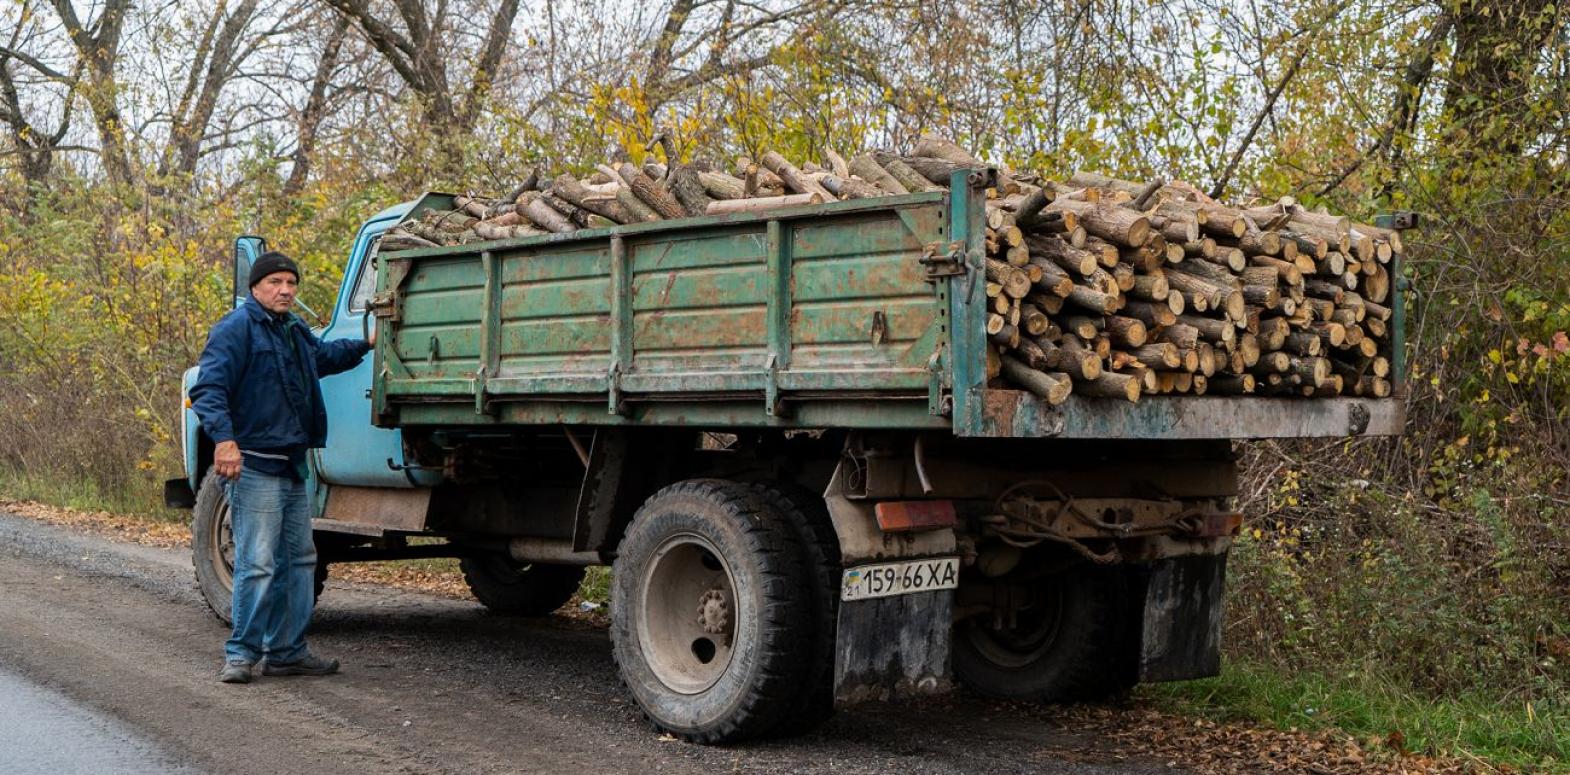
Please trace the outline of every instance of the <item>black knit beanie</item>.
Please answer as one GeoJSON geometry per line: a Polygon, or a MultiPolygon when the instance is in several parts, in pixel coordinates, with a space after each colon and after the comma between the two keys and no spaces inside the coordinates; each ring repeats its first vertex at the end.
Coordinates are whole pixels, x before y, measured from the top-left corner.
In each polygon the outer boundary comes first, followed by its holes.
{"type": "Polygon", "coordinates": [[[286,271],[295,275],[297,282],[300,278],[300,272],[296,263],[289,257],[281,252],[270,251],[261,255],[254,263],[251,269],[248,280],[248,287],[253,287],[265,277],[276,272],[286,271]]]}

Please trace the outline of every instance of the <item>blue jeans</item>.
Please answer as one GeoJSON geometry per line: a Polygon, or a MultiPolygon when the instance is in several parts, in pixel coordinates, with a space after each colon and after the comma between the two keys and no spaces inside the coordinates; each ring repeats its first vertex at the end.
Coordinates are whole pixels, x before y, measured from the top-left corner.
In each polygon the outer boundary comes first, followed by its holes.
{"type": "Polygon", "coordinates": [[[314,608],[314,578],[317,556],[312,536],[309,501],[304,484],[289,477],[270,476],[242,467],[240,479],[227,483],[235,556],[232,605],[233,632],[225,647],[226,660],[255,663],[265,656],[273,664],[294,662],[308,655],[304,635],[314,608]]]}

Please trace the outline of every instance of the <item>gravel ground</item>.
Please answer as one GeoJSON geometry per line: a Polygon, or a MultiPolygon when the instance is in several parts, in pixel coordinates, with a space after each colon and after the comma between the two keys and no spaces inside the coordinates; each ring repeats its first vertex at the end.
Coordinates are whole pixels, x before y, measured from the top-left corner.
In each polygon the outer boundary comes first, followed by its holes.
{"type": "Polygon", "coordinates": [[[627,772],[980,772],[1147,773],[1175,771],[1161,761],[1128,757],[1094,733],[1067,728],[1047,716],[962,698],[919,705],[865,707],[841,714],[809,737],[731,747],[701,747],[665,739],[647,727],[618,685],[605,631],[564,619],[522,620],[487,616],[476,604],[364,585],[330,583],[313,626],[313,649],[344,660],[344,673],[328,678],[261,678],[249,687],[215,682],[225,630],[205,608],[191,581],[188,557],[183,551],[111,541],[7,514],[0,517],[0,667],[102,713],[153,741],[178,762],[205,771],[276,773],[353,771],[444,773],[564,771],[627,772]]]}

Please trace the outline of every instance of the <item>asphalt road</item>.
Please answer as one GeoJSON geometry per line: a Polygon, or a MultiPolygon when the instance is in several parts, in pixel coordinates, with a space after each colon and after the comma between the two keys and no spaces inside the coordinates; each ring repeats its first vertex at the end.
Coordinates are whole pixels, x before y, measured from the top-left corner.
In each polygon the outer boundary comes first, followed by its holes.
{"type": "Polygon", "coordinates": [[[841,713],[809,737],[728,747],[701,747],[664,739],[649,728],[619,687],[606,632],[564,619],[524,620],[488,616],[477,604],[360,585],[330,582],[313,624],[312,649],[344,661],[342,674],[324,678],[263,678],[245,687],[216,682],[225,629],[202,605],[184,552],[114,542],[0,513],[0,727],[18,724],[12,734],[0,732],[0,773],[119,772],[327,773],[686,772],[1115,773],[1173,773],[1163,762],[1128,759],[1092,734],[1060,727],[1045,713],[961,696],[912,705],[866,706],[841,713]]]}

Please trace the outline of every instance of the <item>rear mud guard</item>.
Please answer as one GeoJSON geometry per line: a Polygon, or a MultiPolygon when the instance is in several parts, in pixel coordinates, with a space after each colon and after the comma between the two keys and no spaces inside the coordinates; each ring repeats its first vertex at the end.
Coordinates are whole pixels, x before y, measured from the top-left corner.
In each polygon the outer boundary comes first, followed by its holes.
{"type": "Polygon", "coordinates": [[[1159,682],[1202,678],[1219,674],[1226,554],[1167,558],[1150,564],[1143,611],[1139,679],[1143,682],[1159,682]]]}

